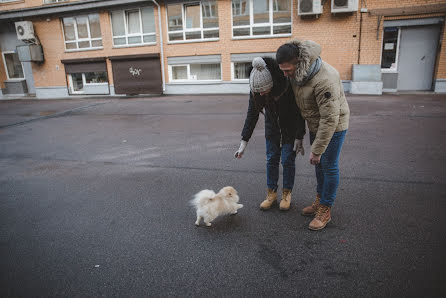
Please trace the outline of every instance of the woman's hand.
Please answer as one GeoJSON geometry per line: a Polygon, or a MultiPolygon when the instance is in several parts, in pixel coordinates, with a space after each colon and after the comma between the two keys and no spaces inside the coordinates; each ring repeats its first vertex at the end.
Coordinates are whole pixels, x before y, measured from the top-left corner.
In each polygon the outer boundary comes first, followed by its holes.
{"type": "Polygon", "coordinates": [[[239,149],[235,152],[234,157],[239,159],[242,158],[243,155],[246,147],[247,146],[247,142],[243,140],[242,139],[239,149]]]}

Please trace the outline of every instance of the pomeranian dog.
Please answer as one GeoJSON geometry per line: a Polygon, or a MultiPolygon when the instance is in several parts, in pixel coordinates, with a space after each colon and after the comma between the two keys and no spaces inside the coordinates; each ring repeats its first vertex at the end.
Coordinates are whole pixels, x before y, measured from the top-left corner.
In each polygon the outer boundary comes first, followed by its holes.
{"type": "Polygon", "coordinates": [[[196,208],[197,219],[195,225],[199,226],[202,219],[203,219],[206,226],[211,226],[211,222],[219,216],[227,214],[237,214],[237,210],[243,207],[243,204],[238,204],[239,198],[237,191],[231,186],[226,186],[220,190],[216,195],[214,191],[207,189],[203,190],[196,194],[193,200],[191,200],[191,204],[196,208]]]}

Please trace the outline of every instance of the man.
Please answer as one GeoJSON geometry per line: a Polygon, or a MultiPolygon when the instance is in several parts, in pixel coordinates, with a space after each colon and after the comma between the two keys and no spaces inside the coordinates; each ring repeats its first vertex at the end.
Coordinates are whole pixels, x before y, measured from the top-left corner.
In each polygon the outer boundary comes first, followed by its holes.
{"type": "Polygon", "coordinates": [[[349,108],[338,71],[320,58],[321,46],[312,41],[305,41],[293,40],[279,47],[276,54],[276,59],[285,76],[289,78],[295,97],[296,103],[307,123],[310,133],[310,142],[311,146],[310,163],[315,166],[317,185],[317,197],[311,206],[305,207],[302,211],[302,215],[314,217],[308,228],[312,230],[319,230],[324,228],[331,219],[331,208],[334,202],[339,182],[339,168],[338,163],[341,150],[349,124],[349,108]]]}
{"type": "Polygon", "coordinates": [[[240,147],[235,154],[235,158],[241,158],[259,118],[259,113],[264,113],[265,121],[266,154],[267,166],[267,194],[265,199],[260,205],[261,210],[268,210],[277,200],[277,194],[279,174],[279,162],[282,161],[283,175],[283,185],[281,201],[279,206],[280,210],[285,211],[290,210],[291,196],[295,178],[295,159],[298,152],[304,155],[302,140],[305,133],[305,124],[295,103],[293,92],[274,59],[266,57],[258,57],[253,60],[250,76],[250,87],[251,91],[246,119],[242,132],[242,138],[240,147]]]}

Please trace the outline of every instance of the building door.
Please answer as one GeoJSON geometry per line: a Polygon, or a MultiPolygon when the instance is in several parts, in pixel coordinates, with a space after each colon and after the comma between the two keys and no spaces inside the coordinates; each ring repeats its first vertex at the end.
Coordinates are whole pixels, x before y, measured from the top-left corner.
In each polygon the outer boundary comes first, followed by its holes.
{"type": "Polygon", "coordinates": [[[112,61],[113,76],[114,80],[115,94],[162,94],[162,85],[160,59],[158,55],[139,55],[137,56],[132,56],[110,57],[112,61]]]}
{"type": "Polygon", "coordinates": [[[401,32],[400,47],[398,66],[398,81],[397,90],[432,90],[432,85],[438,45],[440,33],[440,26],[419,26],[417,27],[410,27],[402,28],[401,32]]]}

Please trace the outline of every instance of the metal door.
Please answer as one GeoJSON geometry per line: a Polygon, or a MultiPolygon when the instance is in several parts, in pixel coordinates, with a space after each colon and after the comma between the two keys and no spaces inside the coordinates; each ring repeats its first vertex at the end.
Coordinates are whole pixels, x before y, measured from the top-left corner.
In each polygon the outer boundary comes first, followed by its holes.
{"type": "Polygon", "coordinates": [[[432,84],[436,59],[438,43],[440,34],[440,26],[419,26],[417,27],[402,28],[401,35],[398,68],[398,81],[397,90],[432,90],[432,84]]]}
{"type": "Polygon", "coordinates": [[[161,69],[159,57],[150,57],[143,56],[139,57],[116,57],[110,58],[112,61],[113,76],[114,80],[115,94],[161,94],[162,90],[161,69]]]}

